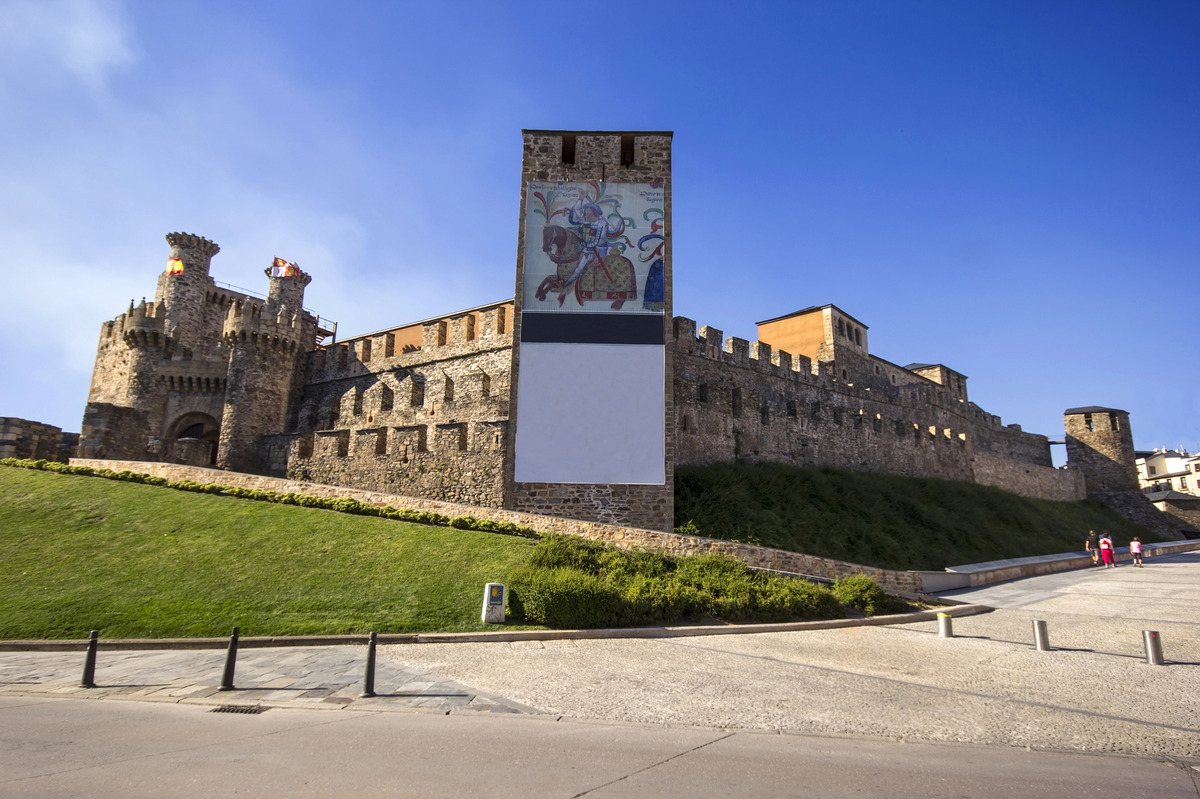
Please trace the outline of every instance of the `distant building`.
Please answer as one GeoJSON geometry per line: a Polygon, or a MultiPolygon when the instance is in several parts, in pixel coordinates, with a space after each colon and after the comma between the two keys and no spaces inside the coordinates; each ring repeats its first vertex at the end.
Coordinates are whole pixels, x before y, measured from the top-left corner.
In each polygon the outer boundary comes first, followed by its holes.
{"type": "Polygon", "coordinates": [[[1190,454],[1186,451],[1158,449],[1151,451],[1137,451],[1136,462],[1139,484],[1144,493],[1155,494],[1171,491],[1200,496],[1200,455],[1190,454]]]}

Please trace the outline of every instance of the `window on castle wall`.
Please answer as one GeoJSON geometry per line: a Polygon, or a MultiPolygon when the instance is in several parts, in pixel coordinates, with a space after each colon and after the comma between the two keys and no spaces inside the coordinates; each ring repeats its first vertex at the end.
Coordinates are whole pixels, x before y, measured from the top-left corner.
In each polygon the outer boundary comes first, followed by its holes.
{"type": "Polygon", "coordinates": [[[356,390],[352,394],[352,412],[354,416],[360,416],[362,413],[362,393],[356,390]]]}
{"type": "Polygon", "coordinates": [[[797,418],[797,406],[795,400],[788,400],[786,404],[786,412],[788,417],[793,418],[797,418]]]}
{"type": "Polygon", "coordinates": [[[561,138],[561,152],[560,159],[563,164],[574,165],[576,158],[576,136],[572,134],[564,134],[561,138]]]}
{"type": "Polygon", "coordinates": [[[680,427],[681,431],[686,432],[690,431],[690,419],[688,415],[684,414],[681,419],[680,427]]]}
{"type": "Polygon", "coordinates": [[[427,426],[422,425],[417,427],[416,432],[416,441],[415,450],[418,452],[428,452],[427,437],[427,426]]]}
{"type": "Polygon", "coordinates": [[[845,369],[841,369],[841,373],[843,380],[848,380],[848,371],[845,369]]]}
{"type": "Polygon", "coordinates": [[[349,448],[349,434],[337,436],[336,446],[337,444],[337,457],[347,457],[349,448]]]}
{"type": "Polygon", "coordinates": [[[360,344],[360,360],[363,362],[370,362],[372,355],[372,341],[369,339],[363,339],[360,344]]]}
{"type": "Polygon", "coordinates": [[[391,333],[385,334],[385,357],[393,357],[395,354],[395,335],[391,333]]]}
{"type": "Polygon", "coordinates": [[[844,337],[846,335],[844,326],[843,321],[839,319],[837,326],[837,330],[839,335],[844,337]]]}
{"type": "Polygon", "coordinates": [[[1094,431],[1094,425],[1093,421],[1092,414],[1084,414],[1084,425],[1088,431],[1094,431]]]}
{"type": "Polygon", "coordinates": [[[468,447],[468,426],[464,424],[459,426],[457,433],[457,449],[460,451],[467,451],[468,447]]]}
{"type": "Polygon", "coordinates": [[[760,410],[761,424],[765,426],[770,424],[770,419],[769,406],[763,405],[760,410]]]}
{"type": "Polygon", "coordinates": [[[387,429],[378,431],[376,438],[375,449],[375,455],[387,455],[387,429]]]}
{"type": "Polygon", "coordinates": [[[742,412],[742,396],[740,388],[733,388],[731,396],[731,408],[733,416],[740,416],[742,412]]]}
{"type": "Polygon", "coordinates": [[[421,407],[424,403],[424,381],[420,380],[413,380],[412,382],[410,403],[411,407],[421,407]]]}
{"type": "Polygon", "coordinates": [[[394,404],[394,394],[393,390],[386,386],[382,386],[380,394],[380,411],[392,411],[394,404]]]}
{"type": "Polygon", "coordinates": [[[449,402],[454,401],[454,383],[453,379],[446,377],[444,385],[444,401],[449,402]]]}
{"type": "Polygon", "coordinates": [[[1118,417],[1113,413],[1110,417],[1110,429],[1114,431],[1120,431],[1120,426],[1118,417]]]}
{"type": "Polygon", "coordinates": [[[810,411],[810,417],[812,421],[820,421],[821,417],[821,406],[819,402],[813,402],[810,411]]]}
{"type": "Polygon", "coordinates": [[[891,382],[894,386],[896,383],[896,377],[893,373],[890,377],[891,382]]]}
{"type": "Polygon", "coordinates": [[[854,335],[855,343],[860,347],[862,343],[861,334],[861,330],[856,327],[854,331],[854,335]]]}
{"type": "Polygon", "coordinates": [[[703,403],[709,401],[709,388],[707,384],[700,383],[697,387],[697,401],[703,403]]]}
{"type": "Polygon", "coordinates": [[[491,379],[489,375],[485,373],[480,373],[480,395],[485,398],[490,396],[491,390],[491,379]]]}

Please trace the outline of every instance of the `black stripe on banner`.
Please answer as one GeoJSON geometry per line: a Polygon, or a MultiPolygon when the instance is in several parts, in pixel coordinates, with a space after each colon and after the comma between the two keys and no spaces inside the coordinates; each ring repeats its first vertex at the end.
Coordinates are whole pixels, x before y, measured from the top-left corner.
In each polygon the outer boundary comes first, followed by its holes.
{"type": "Polygon", "coordinates": [[[665,344],[664,329],[664,318],[662,314],[619,314],[599,313],[527,312],[522,313],[521,341],[544,343],[588,343],[660,345],[665,344]]]}

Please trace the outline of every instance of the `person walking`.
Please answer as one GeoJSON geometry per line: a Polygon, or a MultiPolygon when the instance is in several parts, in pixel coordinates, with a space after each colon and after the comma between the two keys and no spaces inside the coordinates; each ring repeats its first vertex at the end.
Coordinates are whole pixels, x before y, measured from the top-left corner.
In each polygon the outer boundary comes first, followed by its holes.
{"type": "Polygon", "coordinates": [[[1090,530],[1085,543],[1085,549],[1091,556],[1093,567],[1099,564],[1099,536],[1094,530],[1090,530]]]}
{"type": "Polygon", "coordinates": [[[1143,566],[1142,557],[1142,544],[1139,537],[1134,537],[1129,544],[1133,565],[1139,567],[1143,566]]]}
{"type": "Polygon", "coordinates": [[[1101,535],[1099,542],[1100,556],[1105,568],[1115,568],[1115,560],[1112,540],[1109,534],[1106,532],[1101,535]]]}

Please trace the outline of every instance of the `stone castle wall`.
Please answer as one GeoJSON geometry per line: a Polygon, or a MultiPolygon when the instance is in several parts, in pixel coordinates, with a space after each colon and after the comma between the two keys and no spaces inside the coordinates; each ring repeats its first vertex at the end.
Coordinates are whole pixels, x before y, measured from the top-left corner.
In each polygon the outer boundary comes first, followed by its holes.
{"type": "Polygon", "coordinates": [[[993,456],[976,452],[972,463],[974,480],[978,484],[1001,488],[1024,496],[1055,501],[1074,501],[1084,498],[1086,491],[1083,473],[1077,470],[1061,469],[993,456]]]}
{"type": "Polygon", "coordinates": [[[65,462],[73,455],[79,435],[71,433],[64,434],[60,428],[50,425],[24,419],[9,417],[0,417],[0,458],[17,458],[65,462]]]}
{"type": "Polygon", "coordinates": [[[1023,432],[1018,425],[1002,426],[1000,419],[965,401],[964,393],[909,373],[911,379],[895,378],[886,361],[852,352],[815,368],[809,358],[775,350],[763,343],[723,337],[722,332],[682,317],[674,318],[676,449],[679,464],[737,460],[767,461],[982,482],[1029,496],[1063,500],[1081,499],[1084,494],[1080,475],[1052,468],[1048,438],[1023,432]]]}
{"type": "Polygon", "coordinates": [[[385,332],[352,339],[309,354],[293,432],[269,436],[263,442],[262,461],[268,474],[301,476],[312,481],[490,507],[504,505],[504,449],[508,431],[512,336],[509,326],[511,304],[504,303],[423,324],[421,345],[396,346],[402,332],[385,332]]]}

